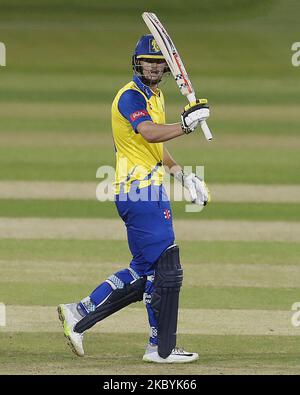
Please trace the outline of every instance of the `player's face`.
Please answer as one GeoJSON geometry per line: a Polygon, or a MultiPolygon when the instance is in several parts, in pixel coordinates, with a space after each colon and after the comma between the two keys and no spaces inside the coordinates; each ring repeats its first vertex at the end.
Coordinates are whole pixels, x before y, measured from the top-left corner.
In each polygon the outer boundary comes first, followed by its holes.
{"type": "Polygon", "coordinates": [[[145,58],[140,60],[140,64],[142,67],[143,72],[143,76],[149,81],[149,85],[154,85],[159,83],[160,82],[164,72],[165,68],[167,65],[164,59],[149,59],[145,58]]]}

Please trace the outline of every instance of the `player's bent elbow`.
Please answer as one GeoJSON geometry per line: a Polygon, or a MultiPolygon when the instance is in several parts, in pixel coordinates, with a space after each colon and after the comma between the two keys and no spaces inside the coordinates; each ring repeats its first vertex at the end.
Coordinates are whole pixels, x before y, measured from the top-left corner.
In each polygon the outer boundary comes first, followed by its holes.
{"type": "Polygon", "coordinates": [[[153,134],[152,126],[153,128],[153,123],[149,121],[147,121],[140,123],[137,127],[138,134],[139,132],[147,142],[152,143],[156,142],[156,139],[157,137],[154,132],[153,134]]]}
{"type": "Polygon", "coordinates": [[[157,141],[157,136],[153,135],[154,134],[150,132],[149,135],[148,133],[146,138],[144,137],[147,141],[147,142],[151,143],[155,143],[159,141],[157,141]]]}

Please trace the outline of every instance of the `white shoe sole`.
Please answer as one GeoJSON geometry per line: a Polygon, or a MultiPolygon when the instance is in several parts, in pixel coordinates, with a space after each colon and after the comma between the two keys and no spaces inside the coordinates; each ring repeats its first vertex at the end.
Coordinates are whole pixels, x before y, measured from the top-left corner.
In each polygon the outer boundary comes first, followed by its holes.
{"type": "Polygon", "coordinates": [[[64,315],[63,306],[61,305],[60,304],[57,308],[58,315],[59,319],[61,322],[63,327],[64,333],[65,338],[67,339],[67,343],[73,353],[75,353],[77,356],[82,357],[85,355],[79,352],[78,352],[71,339],[70,335],[67,332],[66,334],[67,329],[66,327],[67,325],[66,320],[64,315]]]}
{"type": "Polygon", "coordinates": [[[198,354],[193,357],[190,357],[190,359],[180,359],[180,357],[169,357],[165,359],[162,358],[158,356],[156,358],[150,359],[148,355],[144,355],[143,357],[143,361],[145,362],[152,363],[169,363],[167,364],[174,363],[190,363],[195,361],[199,359],[199,355],[198,354]],[[179,359],[174,359],[177,358],[179,359]]]}

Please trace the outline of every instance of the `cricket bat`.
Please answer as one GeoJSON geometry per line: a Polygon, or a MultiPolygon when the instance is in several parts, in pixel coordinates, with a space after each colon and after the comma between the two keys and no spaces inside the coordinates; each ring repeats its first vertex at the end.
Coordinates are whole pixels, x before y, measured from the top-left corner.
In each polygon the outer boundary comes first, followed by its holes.
{"type": "MultiPolygon", "coordinates": [[[[196,101],[196,96],[190,80],[183,63],[177,50],[172,40],[164,27],[155,14],[148,12],[143,12],[142,17],[147,26],[154,37],[161,51],[164,56],[172,74],[178,86],[181,93],[187,98],[190,103],[196,101]]],[[[212,135],[206,121],[201,121],[200,125],[205,136],[208,141],[212,140],[212,135]]]]}

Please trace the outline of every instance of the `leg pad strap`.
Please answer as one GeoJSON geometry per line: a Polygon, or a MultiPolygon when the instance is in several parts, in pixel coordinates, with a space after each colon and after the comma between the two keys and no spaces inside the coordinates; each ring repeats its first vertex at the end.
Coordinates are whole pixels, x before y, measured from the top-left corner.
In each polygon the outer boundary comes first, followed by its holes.
{"type": "Polygon", "coordinates": [[[108,316],[131,304],[131,303],[143,300],[143,295],[145,287],[146,281],[146,277],[141,277],[129,284],[125,284],[124,288],[120,289],[115,289],[108,297],[100,306],[96,307],[95,311],[89,313],[82,319],[77,323],[74,329],[77,332],[81,333],[92,327],[94,325],[108,316]]]}

